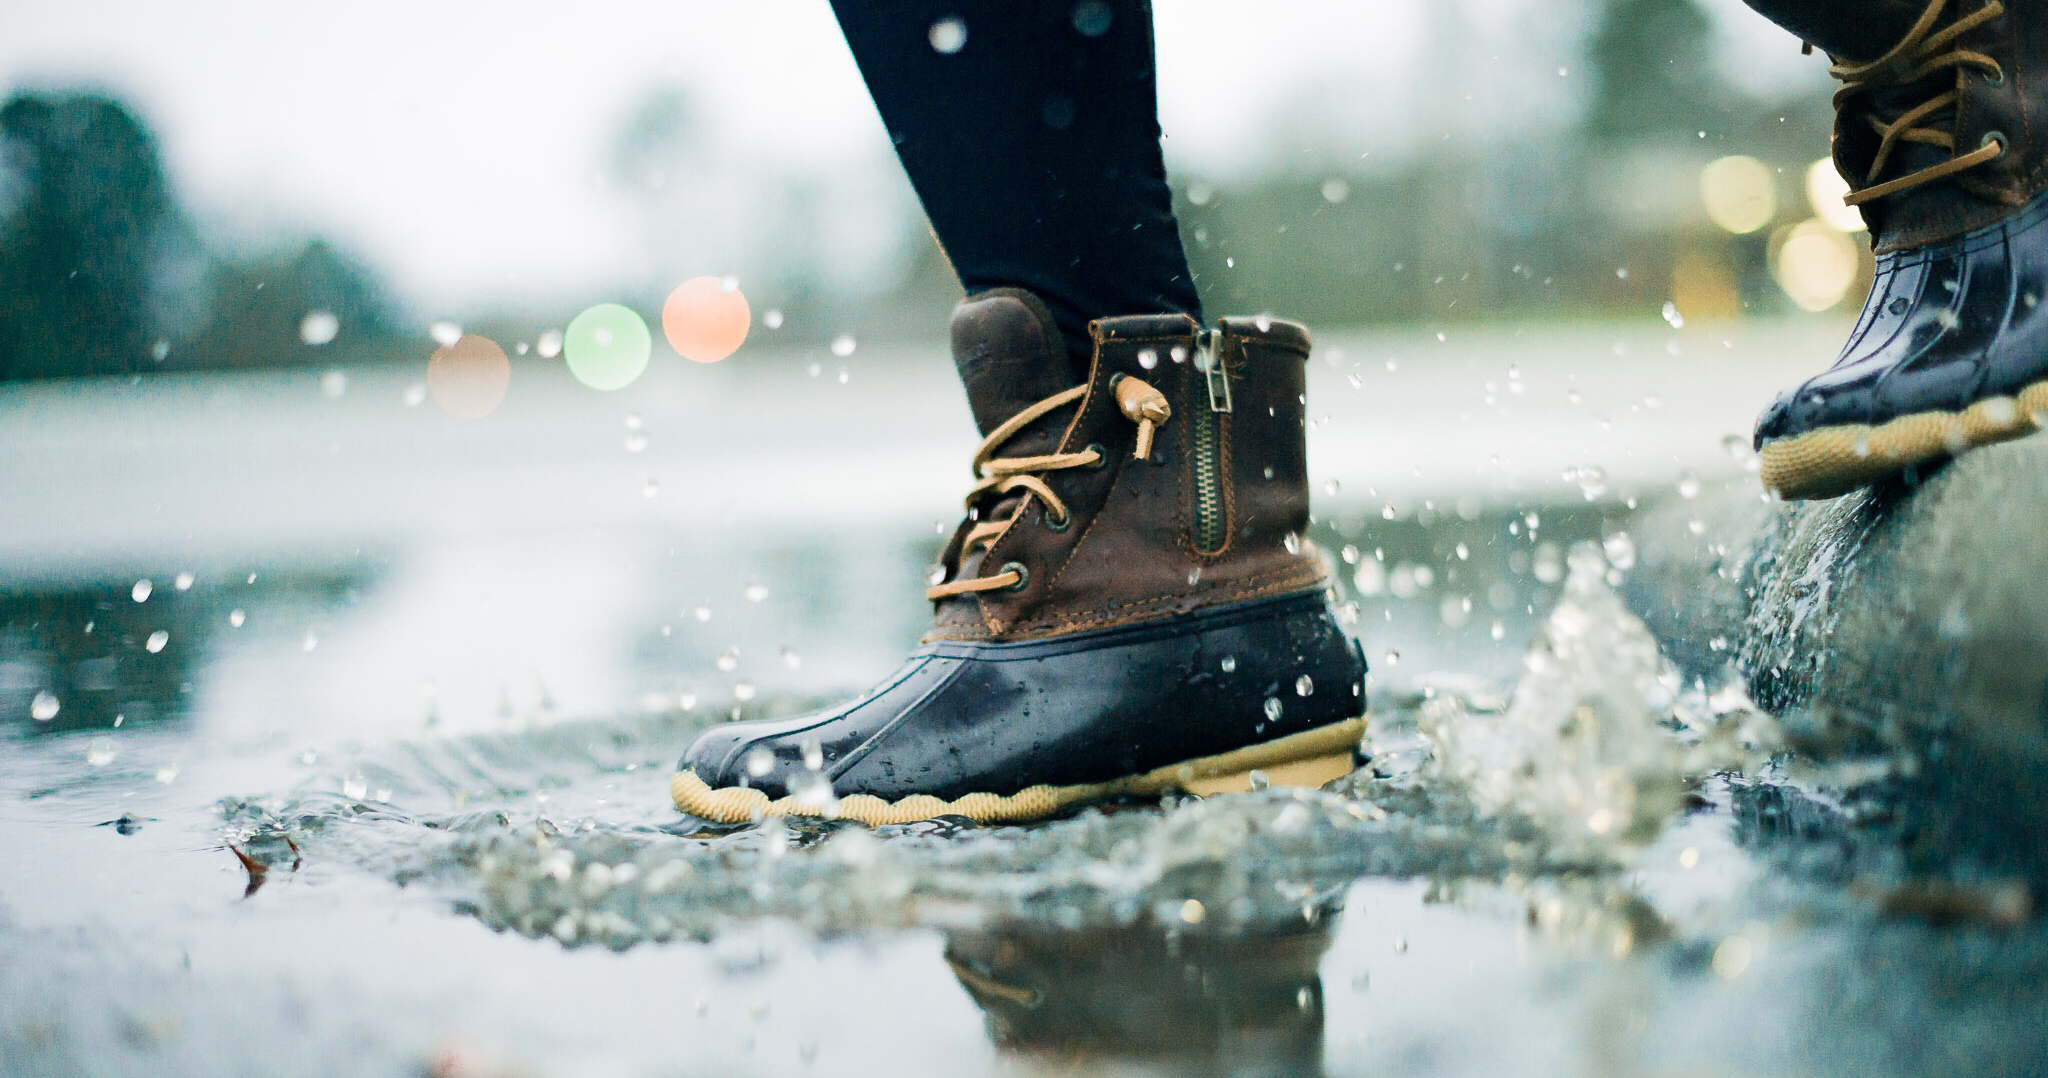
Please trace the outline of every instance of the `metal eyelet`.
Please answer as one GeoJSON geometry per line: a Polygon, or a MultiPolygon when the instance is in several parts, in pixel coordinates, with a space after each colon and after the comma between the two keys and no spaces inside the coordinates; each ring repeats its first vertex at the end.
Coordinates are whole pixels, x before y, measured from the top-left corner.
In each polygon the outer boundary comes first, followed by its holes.
{"type": "Polygon", "coordinates": [[[1004,564],[996,575],[1000,575],[1004,572],[1015,572],[1018,578],[1015,583],[1007,586],[1004,590],[1015,591],[1022,590],[1027,584],[1029,580],[1029,569],[1020,562],[1012,561],[1004,564]]]}
{"type": "Polygon", "coordinates": [[[1980,72],[1982,79],[1987,85],[1996,86],[2003,85],[2006,80],[2002,67],[1996,67],[1992,70],[1980,72]]]}
{"type": "Polygon", "coordinates": [[[1096,454],[1097,459],[1086,467],[1092,470],[1102,468],[1107,464],[1109,457],[1108,452],[1100,442],[1088,444],[1084,449],[1096,454]]]}
{"type": "Polygon", "coordinates": [[[1980,147],[1987,146],[1995,142],[2000,146],[2001,154],[2010,147],[2010,142],[2005,134],[2000,131],[1993,130],[1986,133],[1980,141],[1980,147]]]}
{"type": "Polygon", "coordinates": [[[1047,531],[1055,533],[1062,533],[1068,530],[1072,524],[1072,515],[1071,511],[1065,516],[1056,520],[1052,515],[1049,507],[1047,507],[1041,522],[1047,531]]]}

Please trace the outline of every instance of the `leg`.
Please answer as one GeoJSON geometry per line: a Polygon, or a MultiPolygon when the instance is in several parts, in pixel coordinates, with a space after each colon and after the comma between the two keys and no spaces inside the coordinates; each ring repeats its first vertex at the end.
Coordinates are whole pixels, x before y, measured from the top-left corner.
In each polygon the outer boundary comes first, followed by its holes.
{"type": "Polygon", "coordinates": [[[907,173],[968,295],[1002,287],[1027,289],[1049,305],[1080,379],[1085,376],[1093,346],[1086,326],[1095,318],[1166,311],[1202,317],[1174,220],[1160,146],[1149,0],[1079,5],[1011,0],[834,0],[834,9],[907,173]],[[965,41],[947,40],[957,25],[965,41]]]}

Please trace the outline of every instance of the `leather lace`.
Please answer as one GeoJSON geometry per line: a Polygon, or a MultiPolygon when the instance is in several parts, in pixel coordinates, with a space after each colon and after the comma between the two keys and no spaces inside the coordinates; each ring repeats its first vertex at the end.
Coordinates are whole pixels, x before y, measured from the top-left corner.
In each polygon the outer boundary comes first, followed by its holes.
{"type": "Polygon", "coordinates": [[[1878,150],[1861,186],[1845,197],[1846,204],[1853,206],[1908,190],[2000,158],[2007,150],[2005,138],[1997,132],[1989,133],[1980,145],[1959,155],[1952,133],[1924,123],[1932,114],[1959,104],[1964,80],[1972,70],[1995,82],[2005,77],[2001,64],[1985,53],[1952,46],[1958,38],[2004,13],[2002,0],[1990,0],[1981,8],[1938,31],[1934,29],[1952,0],[1933,0],[1901,42],[1878,59],[1862,64],[1835,62],[1829,73],[1844,84],[1833,97],[1836,109],[1843,109],[1856,94],[1915,83],[1946,68],[1954,71],[1955,87],[1930,97],[1887,122],[1866,111],[1862,117],[1879,136],[1878,150]],[[1901,143],[1920,143],[1950,151],[1951,158],[1881,183],[1876,181],[1901,143]]]}
{"type": "MultiPolygon", "coordinates": [[[[970,512],[988,495],[1003,496],[1025,492],[1014,511],[1002,519],[975,522],[962,540],[959,556],[963,559],[977,547],[989,547],[1024,513],[1033,497],[1044,503],[1050,525],[1062,529],[1071,519],[1071,510],[1042,477],[1048,472],[1096,466],[1105,459],[1099,445],[1073,452],[999,458],[994,454],[1016,434],[1045,416],[1086,396],[1089,386],[1082,385],[1057,393],[1021,410],[986,436],[972,459],[972,470],[977,478],[964,500],[970,512]]],[[[1171,416],[1170,405],[1157,389],[1134,377],[1122,376],[1114,384],[1114,396],[1121,412],[1139,426],[1134,458],[1149,458],[1155,430],[1171,416]]],[[[929,601],[978,592],[1022,587],[1026,570],[1013,562],[995,574],[935,584],[926,590],[929,601]]]]}

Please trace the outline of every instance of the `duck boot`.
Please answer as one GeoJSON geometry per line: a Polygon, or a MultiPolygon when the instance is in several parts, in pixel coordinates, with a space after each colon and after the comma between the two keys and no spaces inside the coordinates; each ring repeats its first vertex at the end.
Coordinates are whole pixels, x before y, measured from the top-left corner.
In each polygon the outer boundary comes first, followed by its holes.
{"type": "Polygon", "coordinates": [[[2048,0],[1869,0],[1749,0],[1751,6],[1829,54],[1838,90],[1834,157],[1869,228],[1878,261],[1869,297],[1840,357],[1830,369],[1780,396],[1762,415],[1755,436],[1764,486],[1789,499],[1831,497],[1976,447],[2029,434],[2048,422],[2048,246],[2048,22],[2048,0]]]}
{"type": "Polygon", "coordinates": [[[1303,418],[1307,331],[1290,321],[1226,319],[1212,331],[1179,314],[1120,317],[1094,322],[1092,372],[1074,386],[1062,341],[1044,304],[1025,291],[999,290],[969,298],[952,317],[954,355],[984,440],[974,456],[966,517],[951,538],[927,594],[936,609],[932,629],[900,669],[858,699],[796,720],[730,723],[703,733],[684,755],[670,786],[678,809],[709,821],[734,824],[769,814],[839,817],[877,826],[958,814],[981,822],[1019,822],[1111,798],[1245,788],[1256,769],[1277,784],[1316,785],[1350,772],[1363,730],[1365,659],[1329,609],[1327,569],[1309,542],[1303,418]]]}

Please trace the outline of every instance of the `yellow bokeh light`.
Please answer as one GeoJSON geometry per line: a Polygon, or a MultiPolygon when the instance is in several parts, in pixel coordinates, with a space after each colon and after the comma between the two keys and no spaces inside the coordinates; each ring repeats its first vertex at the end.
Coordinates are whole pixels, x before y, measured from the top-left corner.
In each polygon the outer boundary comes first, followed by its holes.
{"type": "Polygon", "coordinates": [[[1853,233],[1863,231],[1866,226],[1860,211],[1846,204],[1843,199],[1849,192],[1848,184],[1841,176],[1832,159],[1824,158],[1814,162],[1807,170],[1805,178],[1806,195],[1817,218],[1840,231],[1853,233]]]}
{"type": "Polygon", "coordinates": [[[747,337],[751,322],[749,304],[737,287],[729,287],[717,277],[702,276],[686,281],[672,292],[665,302],[662,314],[663,331],[671,346],[686,359],[701,363],[713,363],[725,359],[738,349],[747,337]]]}
{"type": "Polygon", "coordinates": [[[493,412],[505,397],[510,381],[510,363],[502,348],[489,338],[465,333],[453,343],[437,349],[429,360],[426,382],[428,393],[434,404],[446,414],[459,419],[479,419],[493,412]]]}
{"type": "Polygon", "coordinates": [[[1707,165],[1700,174],[1700,193],[1708,217],[1718,226],[1731,233],[1745,234],[1757,231],[1769,223],[1777,211],[1777,194],[1774,176],[1770,168],[1754,158],[1737,155],[1720,158],[1707,165]]]}
{"type": "Polygon", "coordinates": [[[1793,301],[1808,311],[1824,311],[1840,303],[1857,277],[1859,253],[1855,243],[1841,231],[1819,220],[1810,219],[1781,232],[1772,250],[1771,267],[1774,278],[1793,301]]]}

